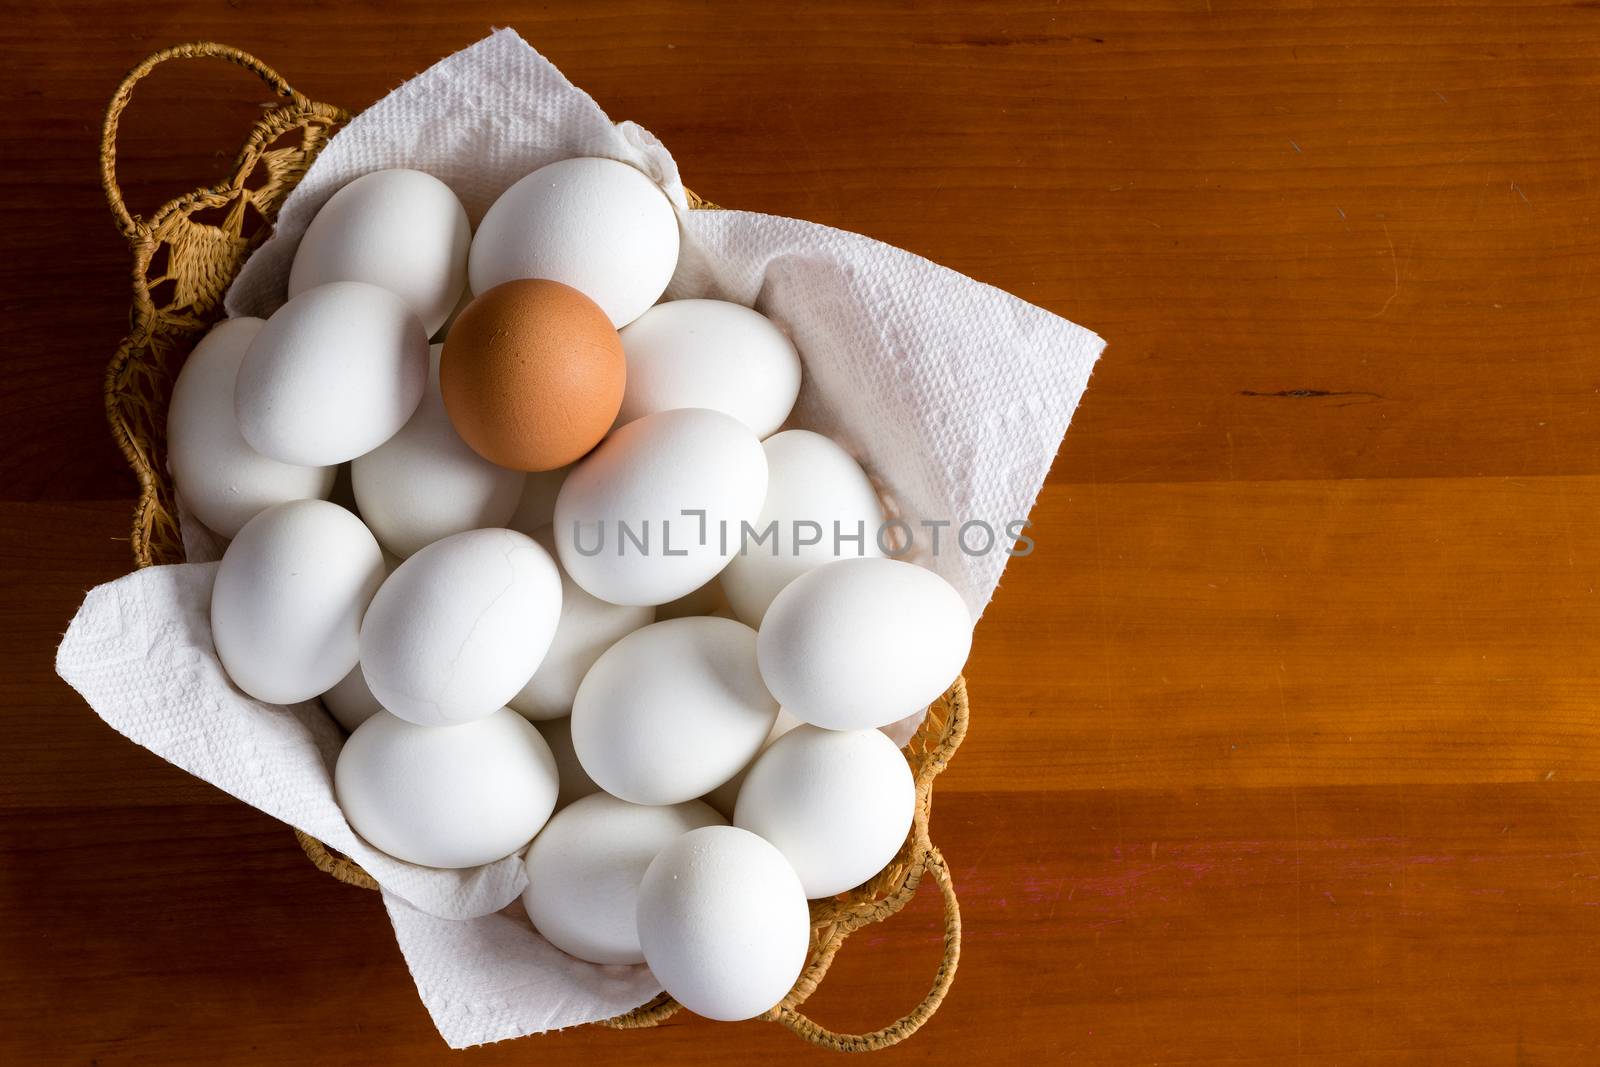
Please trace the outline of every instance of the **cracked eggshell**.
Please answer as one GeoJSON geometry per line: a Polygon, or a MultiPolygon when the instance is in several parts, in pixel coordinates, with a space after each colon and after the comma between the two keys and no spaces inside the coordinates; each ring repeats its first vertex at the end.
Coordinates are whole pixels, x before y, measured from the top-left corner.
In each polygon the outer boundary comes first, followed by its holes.
{"type": "Polygon", "coordinates": [[[439,345],[430,348],[430,378],[421,402],[407,423],[388,441],[351,462],[351,481],[359,512],[384,547],[403,558],[444,537],[470,529],[505,526],[516,511],[526,475],[493,464],[474,451],[457,434],[445,410],[438,383],[439,345]]]}
{"type": "Polygon", "coordinates": [[[365,679],[383,708],[417,725],[448,727],[496,713],[529,680],[551,642],[561,610],[561,579],[551,556],[529,537],[507,529],[483,529],[456,534],[429,545],[402,563],[377,591],[360,630],[360,657],[365,679]]]}
{"type": "Polygon", "coordinates": [[[803,724],[779,739],[755,760],[739,790],[734,824],[760,836],[778,848],[798,873],[809,899],[832,896],[862,884],[882,870],[899,851],[911,826],[915,802],[914,780],[905,757],[880,730],[832,731],[803,724]]]}
{"type": "Polygon", "coordinates": [[[361,282],[334,282],[301,292],[275,312],[250,344],[238,371],[234,401],[240,432],[254,450],[283,462],[317,467],[343,463],[376,448],[402,428],[421,402],[428,375],[427,332],[403,300],[389,291],[361,282]]]}
{"type": "Polygon", "coordinates": [[[361,724],[347,740],[338,757],[334,777],[336,797],[350,825],[371,845],[398,859],[430,867],[458,869],[487,864],[519,851],[537,834],[551,814],[557,795],[557,771],[551,752],[538,730],[514,713],[503,709],[472,722],[452,727],[421,727],[382,711],[361,724]]]}
{"type": "Polygon", "coordinates": [[[617,328],[634,320],[660,297],[678,264],[679,230],[673,206],[659,186],[633,166],[606,158],[578,157],[547,164],[516,182],[495,201],[480,223],[469,252],[469,278],[472,291],[479,295],[505,282],[525,278],[551,279],[576,288],[600,306],[617,328]]]}
{"type": "Polygon", "coordinates": [[[961,596],[948,582],[930,570],[899,560],[871,557],[836,560],[799,576],[777,593],[762,622],[758,644],[761,675],[772,694],[797,718],[826,729],[849,730],[878,728],[909,716],[938,698],[959,674],[971,647],[973,620],[961,596]]]}
{"type": "Polygon", "coordinates": [[[410,169],[389,169],[364,174],[338,190],[317,212],[301,239],[290,270],[287,292],[290,298],[319,285],[339,281],[364,282],[391,291],[406,302],[430,336],[443,326],[464,290],[471,229],[465,209],[450,188],[433,175],[410,169]]]}
{"type": "Polygon", "coordinates": [[[639,889],[637,925],[645,962],[669,994],[689,1010],[710,1019],[726,1021],[749,1019],[770,1009],[791,990],[807,958],[810,940],[810,914],[803,889],[793,869],[773,845],[737,827],[709,826],[684,833],[662,849],[648,867],[639,889]]]}
{"type": "Polygon", "coordinates": [[[619,424],[659,411],[681,408],[707,408],[724,412],[744,423],[761,439],[775,433],[793,409],[801,384],[801,361],[793,343],[777,325],[758,312],[738,304],[711,299],[688,299],[665,302],[651,308],[619,332],[627,361],[626,386],[618,419],[619,424]]]}
{"type": "Polygon", "coordinates": [[[554,525],[559,555],[569,575],[590,594],[616,604],[659,605],[691,593],[715,577],[738,549],[742,523],[755,520],[767,493],[767,462],[760,443],[749,429],[730,416],[706,409],[679,409],[646,416],[616,430],[570,471],[558,495],[554,525]],[[645,532],[649,550],[640,550],[632,540],[624,540],[623,527],[636,537],[645,532]]]}
{"type": "Polygon", "coordinates": [[[753,545],[731,559],[719,579],[737,618],[758,629],[772,601],[785,585],[804,573],[839,558],[883,555],[877,539],[884,516],[881,502],[865,472],[842,447],[821,434],[799,429],[781,432],[762,442],[769,470],[768,491],[754,529],[762,531],[775,522],[776,536],[769,544],[753,545]],[[860,545],[844,540],[860,533],[860,545]],[[835,523],[841,536],[835,543],[835,523]],[[819,540],[806,544],[814,534],[819,540]]]}
{"type": "Polygon", "coordinates": [[[330,466],[304,466],[284,463],[254,451],[241,434],[234,411],[234,397],[238,372],[247,349],[266,322],[256,317],[222,320],[209,331],[187,358],[173,385],[168,415],[168,456],[174,482],[185,506],[202,524],[225,539],[233,538],[244,524],[267,507],[297,499],[327,499],[333,487],[337,468],[330,466]]]}
{"type": "MultiPolygon", "coordinates": [[[[654,609],[647,606],[625,606],[608,603],[588,594],[563,571],[561,575],[562,594],[560,617],[546,653],[530,680],[509,702],[509,706],[531,720],[554,719],[570,715],[580,683],[598,658],[621,638],[654,621],[654,609]]],[[[547,526],[534,533],[534,539],[549,552],[554,552],[553,531],[547,526]]]]}
{"type": "Polygon", "coordinates": [[[571,715],[574,746],[585,771],[606,791],[636,804],[674,804],[701,796],[735,775],[755,754],[770,732],[779,708],[762,683],[755,659],[756,632],[733,620],[699,616],[654,623],[622,638],[597,660],[580,685],[571,715]]]}
{"type": "Polygon", "coordinates": [[[270,507],[246,523],[229,545],[217,569],[211,597],[211,627],[215,648],[226,673],[241,690],[266,703],[287,704],[311,699],[337,684],[356,665],[362,617],[383,579],[383,560],[376,541],[359,519],[338,505],[322,500],[300,500],[270,507]]]}
{"type": "Polygon", "coordinates": [[[638,890],[647,868],[660,850],[688,831],[711,825],[725,825],[725,819],[699,800],[670,806],[641,806],[598,792],[558,812],[529,847],[525,862],[529,883],[522,900],[534,927],[556,947],[575,957],[595,963],[622,965],[644,963],[637,927],[638,890]]]}

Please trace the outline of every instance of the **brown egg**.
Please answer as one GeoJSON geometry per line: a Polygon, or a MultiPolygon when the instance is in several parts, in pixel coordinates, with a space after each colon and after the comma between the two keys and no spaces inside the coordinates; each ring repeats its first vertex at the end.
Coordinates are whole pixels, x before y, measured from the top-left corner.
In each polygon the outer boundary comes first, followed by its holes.
{"type": "Polygon", "coordinates": [[[527,471],[551,470],[573,462],[591,450],[606,434],[619,412],[624,390],[625,358],[619,335],[605,312],[591,299],[572,287],[546,279],[522,279],[504,283],[477,296],[459,315],[446,338],[441,355],[440,384],[445,407],[458,434],[481,456],[503,467],[527,471]]]}

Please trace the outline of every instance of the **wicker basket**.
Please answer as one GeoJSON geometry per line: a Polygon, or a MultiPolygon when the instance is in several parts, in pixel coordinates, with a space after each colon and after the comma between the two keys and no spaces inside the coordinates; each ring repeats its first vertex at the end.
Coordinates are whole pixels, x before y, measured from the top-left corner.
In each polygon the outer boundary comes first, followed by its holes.
{"type": "MultiPolygon", "coordinates": [[[[183,561],[183,553],[165,455],[165,419],[173,378],[187,354],[221,313],[226,289],[290,191],[331,136],[350,116],[340,108],[306,99],[263,62],[230,46],[203,42],[170,47],[147,57],[122,80],[107,109],[101,148],[102,183],[114,218],[131,245],[133,298],[130,331],[108,366],[104,390],[109,426],[141,485],[130,539],[138,567],[183,561]],[[129,213],[115,175],[118,122],[136,84],[167,59],[218,58],[253,72],[272,90],[273,98],[237,156],[228,180],[169,201],[147,219],[129,213]],[[221,223],[199,220],[201,212],[221,223]]],[[[916,1031],[934,1014],[953,980],[960,951],[960,917],[949,869],[928,835],[933,782],[961,742],[968,724],[965,682],[959,678],[935,704],[905,751],[915,777],[916,803],[912,831],[894,860],[870,882],[848,893],[811,903],[812,938],[810,959],[791,993],[762,1017],[779,1022],[812,1043],[841,1051],[871,1051],[898,1043],[916,1031]],[[914,895],[926,874],[942,892],[945,910],[944,953],[929,993],[907,1015],[873,1032],[856,1035],[829,1032],[799,1010],[821,980],[847,935],[896,913],[914,895]]],[[[373,879],[349,858],[334,853],[308,835],[295,831],[304,852],[318,868],[347,884],[376,890],[373,879]]],[[[603,1024],[617,1029],[656,1026],[680,1008],[666,995],[603,1024]]],[[[691,195],[695,209],[716,209],[691,195]]]]}

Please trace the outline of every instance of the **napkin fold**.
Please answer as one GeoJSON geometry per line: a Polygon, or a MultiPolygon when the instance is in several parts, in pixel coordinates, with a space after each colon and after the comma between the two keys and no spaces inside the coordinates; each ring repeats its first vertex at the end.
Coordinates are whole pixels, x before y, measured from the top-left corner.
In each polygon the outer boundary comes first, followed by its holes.
{"type": "Polygon", "coordinates": [[[662,989],[646,966],[594,965],[566,955],[536,933],[520,903],[490,915],[456,921],[433,915],[386,891],[384,901],[401,949],[424,1004],[442,1037],[454,1049],[582,1024],[622,1014],[654,998],[662,989]]]}
{"type": "MultiPolygon", "coordinates": [[[[225,299],[228,314],[267,316],[282,303],[295,249],[314,213],[338,188],[370,170],[407,166],[437,175],[458,194],[475,224],[502,190],[543,163],[583,154],[631,163],[660,184],[678,212],[684,246],[668,298],[715,297],[753,306],[787,329],[803,355],[804,385],[790,424],[831,435],[860,460],[911,537],[910,557],[934,569],[959,589],[976,620],[997,587],[1014,533],[1034,503],[1103,344],[1094,334],[1038,307],[878,241],[802,221],[742,211],[690,211],[673,156],[649,132],[631,122],[616,123],[512,30],[500,30],[413,78],[354,119],[332,139],[283,205],[273,236],[247,261],[225,299]]],[[[434,1023],[451,1047],[464,1047],[611,1017],[649,1000],[661,990],[645,967],[601,967],[567,957],[534,932],[516,901],[527,882],[518,856],[468,871],[440,871],[403,863],[368,847],[344,820],[333,797],[332,770],[343,735],[317,701],[279,707],[252,700],[230,685],[208,631],[210,592],[218,542],[182,516],[191,563],[142,570],[90,591],[57,652],[57,670],[110,726],[176,765],[351,856],[379,881],[398,943],[434,1023]]]]}

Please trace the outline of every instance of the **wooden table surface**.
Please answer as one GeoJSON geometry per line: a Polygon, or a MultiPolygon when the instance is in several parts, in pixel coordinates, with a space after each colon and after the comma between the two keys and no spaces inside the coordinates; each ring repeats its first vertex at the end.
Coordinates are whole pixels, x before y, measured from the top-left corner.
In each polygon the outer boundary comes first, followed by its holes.
{"type": "MultiPolygon", "coordinates": [[[[615,116],[638,120],[669,144],[694,189],[721,203],[813,219],[901,245],[1090,326],[1110,341],[1035,513],[1038,552],[1014,564],[976,635],[971,736],[939,784],[933,826],[964,900],[965,949],[955,989],[933,1023],[882,1063],[1592,1064],[1600,1054],[1600,594],[1600,221],[1600,14],[1592,5],[1237,5],[1224,0],[1118,4],[676,3],[222,4],[5,1],[0,7],[0,273],[9,343],[0,384],[0,1058],[14,1064],[771,1062],[826,1059],[774,1026],[678,1019],[656,1032],[576,1031],[452,1055],[430,1029],[375,898],[317,874],[284,828],[114,735],[52,673],[52,649],[86,589],[127,571],[131,482],[101,420],[99,376],[125,325],[127,257],[95,184],[99,114],[121,73],[150,50],[187,39],[216,38],[257,52],[313,97],[356,109],[495,24],[515,26],[615,116]]],[[[122,144],[131,201],[146,208],[221,175],[261,95],[239,71],[198,68],[158,74],[134,104],[122,144]]],[[[850,941],[812,1007],[825,1024],[864,1029],[889,1020],[922,994],[940,949],[933,899],[850,941]]]]}

